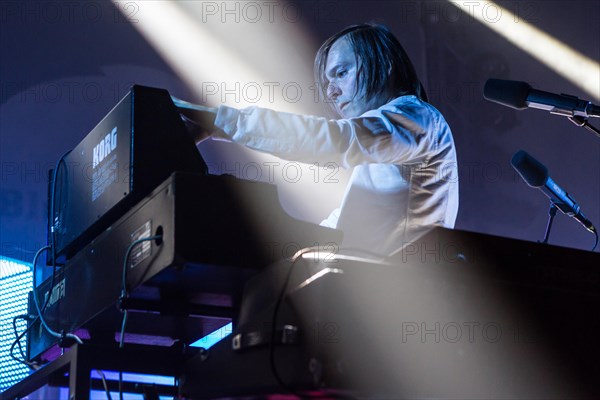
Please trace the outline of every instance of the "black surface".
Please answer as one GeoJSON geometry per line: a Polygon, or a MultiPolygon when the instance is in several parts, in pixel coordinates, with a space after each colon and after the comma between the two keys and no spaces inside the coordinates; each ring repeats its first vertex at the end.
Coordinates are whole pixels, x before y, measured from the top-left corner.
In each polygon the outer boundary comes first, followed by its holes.
{"type": "MultiPolygon", "coordinates": [[[[128,305],[139,312],[131,312],[126,333],[156,336],[190,343],[215,330],[237,316],[242,289],[247,279],[283,256],[278,250],[290,244],[301,248],[310,246],[314,243],[340,242],[341,232],[291,218],[281,208],[274,185],[243,181],[232,177],[175,173],[148,196],[68,261],[55,278],[55,285],[64,285],[63,297],[48,306],[45,316],[53,330],[71,332],[84,327],[95,340],[114,343],[115,332],[120,331],[121,314],[116,306],[122,287],[123,262],[127,248],[134,240],[133,233],[145,230],[151,235],[162,234],[162,239],[149,242],[149,252],[132,267],[131,258],[127,270],[127,283],[130,300],[128,305]]],[[[56,339],[49,336],[37,326],[27,338],[29,359],[36,359],[56,343],[56,339]]],[[[44,299],[51,282],[50,277],[37,288],[40,299],[44,299]]],[[[136,254],[143,244],[139,244],[131,253],[136,254]]]]}
{"type": "Polygon", "coordinates": [[[209,356],[192,358],[184,368],[183,392],[192,398],[259,396],[276,393],[364,396],[368,398],[527,398],[595,398],[598,394],[597,382],[600,347],[595,337],[600,325],[596,314],[600,301],[600,255],[593,253],[461,231],[436,229],[415,242],[407,245],[404,252],[388,262],[348,259],[335,262],[316,261],[310,257],[297,262],[288,287],[288,293],[277,314],[277,330],[286,324],[298,327],[299,343],[268,345],[277,298],[291,264],[281,264],[279,270],[269,270],[255,277],[247,287],[243,303],[253,305],[232,335],[210,349],[209,356]],[[343,272],[330,271],[307,285],[300,284],[308,276],[329,267],[343,272]],[[232,350],[232,341],[238,334],[246,338],[243,350],[232,350]],[[272,353],[283,387],[276,379],[270,362],[272,353]],[[258,337],[268,339],[258,345],[258,337]]]}
{"type": "Polygon", "coordinates": [[[56,253],[62,261],[69,258],[136,204],[175,171],[206,173],[207,167],[196,148],[166,90],[134,85],[128,93],[64,159],[58,174],[53,218],[49,221],[48,242],[52,243],[50,236],[50,221],[54,221],[55,229],[56,253]],[[111,147],[105,151],[99,150],[107,137],[111,137],[111,147]]]}

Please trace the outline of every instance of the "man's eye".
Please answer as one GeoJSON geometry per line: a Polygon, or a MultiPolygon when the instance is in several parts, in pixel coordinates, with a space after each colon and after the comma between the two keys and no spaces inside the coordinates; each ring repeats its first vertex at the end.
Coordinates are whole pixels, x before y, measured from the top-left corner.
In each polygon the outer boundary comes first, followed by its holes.
{"type": "Polygon", "coordinates": [[[340,78],[345,76],[347,73],[347,71],[345,70],[340,70],[339,72],[338,70],[337,77],[341,77],[340,78]]]}

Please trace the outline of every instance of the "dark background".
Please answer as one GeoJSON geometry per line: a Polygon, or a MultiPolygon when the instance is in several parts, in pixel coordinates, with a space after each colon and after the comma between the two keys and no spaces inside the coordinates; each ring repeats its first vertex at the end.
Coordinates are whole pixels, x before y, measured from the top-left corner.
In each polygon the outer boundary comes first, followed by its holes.
{"type": "MultiPolygon", "coordinates": [[[[306,32],[313,54],[324,39],[348,25],[368,21],[384,23],[398,36],[413,60],[434,105],[442,111],[452,128],[458,152],[461,196],[457,228],[535,241],[543,237],[547,216],[548,201],[541,193],[526,186],[509,165],[511,156],[520,149],[526,150],[548,167],[554,180],[575,197],[589,219],[600,226],[600,139],[564,118],[536,110],[515,111],[486,101],[482,98],[482,87],[489,77],[527,81],[535,88],[552,92],[572,94],[599,103],[600,87],[595,99],[470,16],[461,13],[446,1],[303,1],[290,2],[304,14],[293,25],[306,32]]],[[[193,98],[190,88],[146,41],[133,24],[128,23],[110,1],[79,2],[0,1],[0,255],[31,261],[34,251],[45,243],[47,172],[62,154],[80,142],[126,92],[133,82],[167,89],[176,97],[193,98]]],[[[589,0],[563,1],[498,1],[524,21],[537,27],[595,61],[600,60],[600,2],[589,0]]],[[[337,187],[320,192],[306,185],[307,199],[301,199],[285,190],[289,183],[278,180],[283,206],[291,215],[318,223],[340,201],[344,180],[337,187]]],[[[573,220],[559,213],[549,242],[562,246],[587,249],[593,246],[594,238],[573,220]]],[[[200,146],[203,154],[211,164],[245,162],[252,159],[252,153],[233,145],[208,143],[200,146]]],[[[272,65],[286,62],[289,56],[279,51],[261,62],[272,65]]],[[[307,96],[302,101],[304,109],[318,114],[321,109],[307,96]]],[[[231,42],[231,50],[243,52],[245,36],[231,42]]],[[[235,172],[235,167],[213,168],[214,173],[235,172]]],[[[307,58],[305,68],[311,69],[312,60],[307,58]]]]}

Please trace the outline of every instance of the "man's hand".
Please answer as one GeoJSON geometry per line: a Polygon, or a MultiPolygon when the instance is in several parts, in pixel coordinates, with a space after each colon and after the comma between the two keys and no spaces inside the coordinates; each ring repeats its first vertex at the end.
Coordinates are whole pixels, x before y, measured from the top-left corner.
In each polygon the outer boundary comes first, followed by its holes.
{"type": "Polygon", "coordinates": [[[215,118],[216,118],[217,108],[203,106],[191,103],[172,97],[172,99],[179,112],[181,117],[185,124],[186,128],[197,144],[209,138],[217,130],[214,124],[215,118]]]}

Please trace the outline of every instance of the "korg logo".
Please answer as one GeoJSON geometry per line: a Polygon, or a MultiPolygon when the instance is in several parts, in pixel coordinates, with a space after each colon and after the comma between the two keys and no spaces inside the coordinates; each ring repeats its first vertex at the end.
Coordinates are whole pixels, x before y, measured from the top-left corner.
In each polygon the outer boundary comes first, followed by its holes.
{"type": "Polygon", "coordinates": [[[104,137],[93,149],[93,163],[92,168],[96,168],[98,164],[102,162],[110,153],[116,149],[117,145],[117,127],[114,127],[111,132],[104,137]]]}

